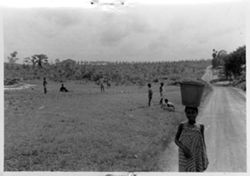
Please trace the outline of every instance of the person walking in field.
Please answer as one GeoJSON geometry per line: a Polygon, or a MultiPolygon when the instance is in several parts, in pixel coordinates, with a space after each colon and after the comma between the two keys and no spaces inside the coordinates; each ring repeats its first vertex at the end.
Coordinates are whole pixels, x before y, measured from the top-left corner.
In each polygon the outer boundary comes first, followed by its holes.
{"type": "Polygon", "coordinates": [[[182,172],[202,172],[206,170],[209,162],[208,161],[205,142],[204,133],[204,125],[202,124],[197,124],[196,122],[196,118],[198,114],[198,108],[196,107],[190,107],[186,106],[185,109],[185,113],[188,120],[188,121],[179,125],[178,130],[176,134],[175,141],[176,144],[179,148],[179,171],[182,172]]]}
{"type": "Polygon", "coordinates": [[[163,89],[164,83],[162,82],[161,81],[159,90],[160,94],[160,103],[158,104],[162,105],[163,103],[163,89]]]}
{"type": "Polygon", "coordinates": [[[148,85],[148,106],[151,106],[151,102],[153,94],[153,92],[151,88],[151,84],[149,82],[148,85]]]}
{"type": "Polygon", "coordinates": [[[100,80],[100,86],[101,92],[104,92],[105,91],[104,86],[104,82],[101,78],[100,80]]]}
{"type": "Polygon", "coordinates": [[[47,92],[47,86],[46,88],[47,84],[46,77],[43,78],[43,82],[44,94],[48,93],[47,92]]]}
{"type": "Polygon", "coordinates": [[[108,79],[106,83],[107,84],[107,88],[110,88],[111,86],[111,84],[108,79]]]}

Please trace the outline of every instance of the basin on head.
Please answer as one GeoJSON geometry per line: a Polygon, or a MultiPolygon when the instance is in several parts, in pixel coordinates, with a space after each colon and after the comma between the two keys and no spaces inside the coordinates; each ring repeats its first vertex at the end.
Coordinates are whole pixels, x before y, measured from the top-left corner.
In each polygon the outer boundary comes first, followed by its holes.
{"type": "Polygon", "coordinates": [[[182,104],[185,106],[194,107],[198,107],[200,104],[200,100],[201,102],[202,95],[204,88],[205,85],[202,83],[198,81],[194,81],[190,80],[191,81],[182,81],[180,84],[181,94],[182,100],[182,104]]]}

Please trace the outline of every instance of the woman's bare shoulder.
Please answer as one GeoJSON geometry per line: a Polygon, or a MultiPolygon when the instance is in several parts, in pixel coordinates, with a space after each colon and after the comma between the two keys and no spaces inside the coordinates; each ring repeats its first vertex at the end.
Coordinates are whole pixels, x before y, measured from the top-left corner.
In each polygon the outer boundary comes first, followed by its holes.
{"type": "Polygon", "coordinates": [[[188,122],[182,122],[179,124],[179,128],[183,128],[186,127],[188,122]]]}
{"type": "Polygon", "coordinates": [[[204,129],[204,124],[198,123],[197,122],[196,126],[201,129],[204,129]]]}

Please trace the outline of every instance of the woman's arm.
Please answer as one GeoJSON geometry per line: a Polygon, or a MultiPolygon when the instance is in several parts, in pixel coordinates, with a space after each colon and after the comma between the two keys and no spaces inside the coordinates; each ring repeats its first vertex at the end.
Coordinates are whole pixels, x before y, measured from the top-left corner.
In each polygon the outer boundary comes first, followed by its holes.
{"type": "Polygon", "coordinates": [[[179,138],[182,132],[183,128],[183,124],[180,124],[177,131],[175,138],[175,141],[176,145],[184,150],[185,146],[179,141],[179,138]]]}
{"type": "Polygon", "coordinates": [[[203,124],[201,124],[201,132],[203,139],[205,147],[206,146],[205,142],[204,129],[205,128],[203,124]]]}
{"type": "Polygon", "coordinates": [[[184,153],[184,155],[188,158],[190,158],[192,155],[189,149],[185,146],[179,141],[179,138],[182,132],[183,128],[183,124],[180,124],[178,128],[178,130],[176,134],[175,141],[176,145],[182,149],[184,153]]]}

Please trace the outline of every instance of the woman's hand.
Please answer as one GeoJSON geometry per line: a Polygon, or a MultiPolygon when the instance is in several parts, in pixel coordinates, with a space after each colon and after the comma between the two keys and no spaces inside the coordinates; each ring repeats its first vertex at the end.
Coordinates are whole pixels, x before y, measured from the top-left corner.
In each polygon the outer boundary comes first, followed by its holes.
{"type": "Polygon", "coordinates": [[[184,156],[187,158],[191,158],[192,156],[192,154],[190,150],[186,147],[183,148],[184,154],[184,156]]]}

